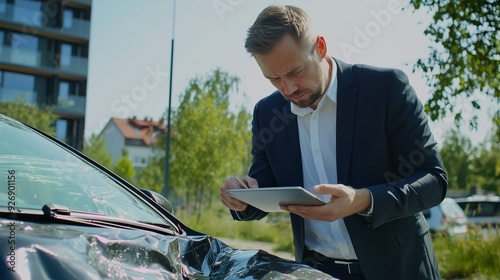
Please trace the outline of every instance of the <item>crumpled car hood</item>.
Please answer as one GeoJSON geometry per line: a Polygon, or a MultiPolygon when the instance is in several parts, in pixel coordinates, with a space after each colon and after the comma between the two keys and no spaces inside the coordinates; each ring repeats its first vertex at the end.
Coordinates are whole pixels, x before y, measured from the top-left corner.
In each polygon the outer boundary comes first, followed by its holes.
{"type": "Polygon", "coordinates": [[[0,279],[172,279],[334,279],[319,271],[298,263],[286,260],[259,250],[241,250],[235,249],[218,240],[207,235],[191,236],[169,236],[146,231],[111,228],[103,228],[56,224],[33,223],[18,220],[2,219],[0,223],[0,253],[3,260],[0,264],[0,279]]]}

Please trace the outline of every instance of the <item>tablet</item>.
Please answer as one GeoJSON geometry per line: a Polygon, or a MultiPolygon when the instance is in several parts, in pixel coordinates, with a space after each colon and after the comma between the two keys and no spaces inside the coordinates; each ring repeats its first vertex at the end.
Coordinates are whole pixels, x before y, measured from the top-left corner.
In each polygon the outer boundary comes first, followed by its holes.
{"type": "Polygon", "coordinates": [[[291,186],[287,187],[266,187],[247,189],[230,189],[226,192],[234,197],[266,212],[286,212],[280,208],[280,205],[297,205],[318,206],[323,205],[326,203],[315,195],[307,190],[299,186],[291,186]]]}

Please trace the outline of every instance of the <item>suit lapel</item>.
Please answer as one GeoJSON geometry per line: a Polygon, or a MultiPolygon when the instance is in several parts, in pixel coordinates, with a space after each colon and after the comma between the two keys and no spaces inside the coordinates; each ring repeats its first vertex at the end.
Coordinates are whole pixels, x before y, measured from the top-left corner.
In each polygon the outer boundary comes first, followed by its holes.
{"type": "Polygon", "coordinates": [[[348,178],[354,130],[354,125],[356,105],[356,89],[354,85],[354,78],[351,67],[350,65],[338,60],[335,60],[338,68],[337,76],[338,80],[337,103],[337,126],[336,137],[337,143],[336,147],[337,161],[337,183],[348,184],[348,178]]]}

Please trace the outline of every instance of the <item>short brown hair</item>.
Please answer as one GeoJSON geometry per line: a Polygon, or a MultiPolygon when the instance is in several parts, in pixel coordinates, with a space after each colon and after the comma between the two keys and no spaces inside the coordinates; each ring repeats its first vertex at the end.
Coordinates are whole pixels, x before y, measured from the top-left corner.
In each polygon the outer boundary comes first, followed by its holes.
{"type": "Polygon", "coordinates": [[[285,35],[290,34],[300,44],[304,46],[314,43],[312,36],[312,27],[310,18],[304,10],[294,6],[275,6],[274,5],[266,8],[259,14],[255,22],[248,30],[245,45],[246,50],[252,54],[268,54],[272,49],[285,35]]]}

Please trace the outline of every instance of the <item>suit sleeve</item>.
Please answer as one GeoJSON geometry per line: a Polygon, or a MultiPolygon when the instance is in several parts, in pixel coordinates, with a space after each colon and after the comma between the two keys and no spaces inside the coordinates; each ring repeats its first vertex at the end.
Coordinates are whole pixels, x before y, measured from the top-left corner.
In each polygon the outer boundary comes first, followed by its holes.
{"type": "Polygon", "coordinates": [[[375,228],[393,220],[409,216],[439,204],[445,197],[448,185],[446,173],[437,149],[437,144],[432,135],[423,107],[414,90],[410,85],[407,76],[400,70],[391,71],[389,80],[386,99],[387,105],[386,126],[388,141],[391,169],[386,171],[384,175],[386,183],[368,187],[373,195],[373,216],[371,217],[372,227],[375,228]]]}

